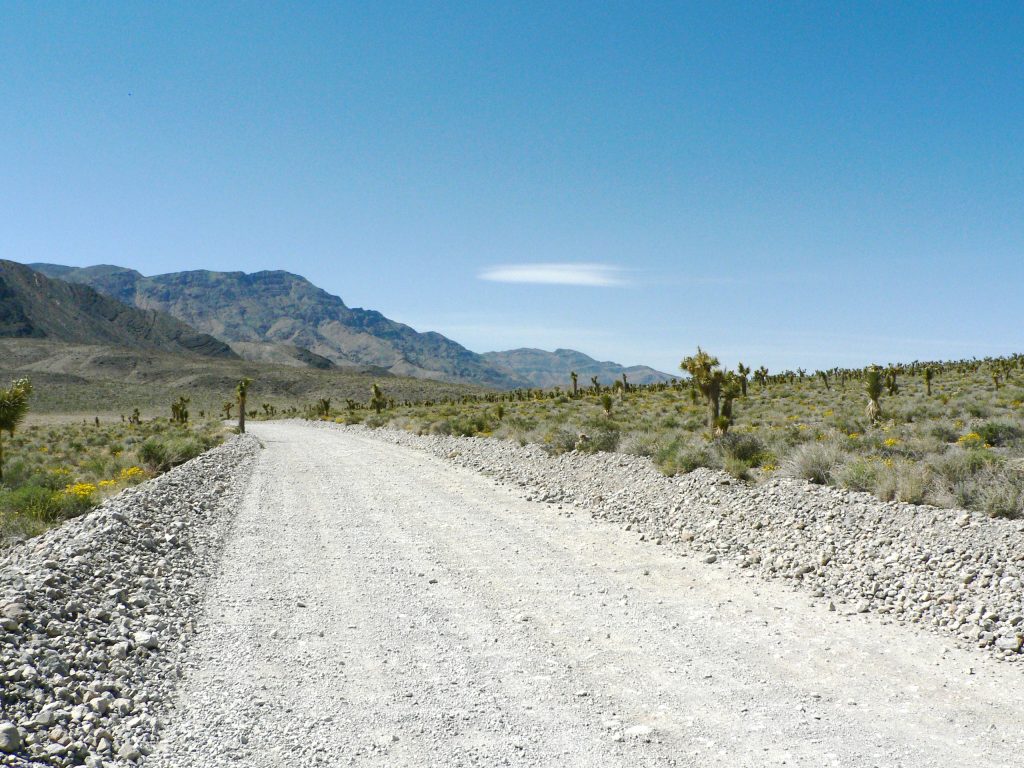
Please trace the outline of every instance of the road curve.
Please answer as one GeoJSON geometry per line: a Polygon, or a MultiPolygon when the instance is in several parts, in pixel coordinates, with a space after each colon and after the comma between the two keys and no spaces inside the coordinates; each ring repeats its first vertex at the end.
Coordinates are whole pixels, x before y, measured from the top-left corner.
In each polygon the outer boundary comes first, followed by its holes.
{"type": "Polygon", "coordinates": [[[657,545],[575,510],[526,501],[515,491],[439,459],[359,435],[289,422],[251,424],[265,446],[207,597],[206,612],[184,668],[176,711],[149,766],[189,766],[594,766],[1017,766],[1024,747],[1018,712],[1023,688],[1020,670],[948,646],[943,639],[864,616],[840,616],[779,584],[760,582],[657,545]]]}

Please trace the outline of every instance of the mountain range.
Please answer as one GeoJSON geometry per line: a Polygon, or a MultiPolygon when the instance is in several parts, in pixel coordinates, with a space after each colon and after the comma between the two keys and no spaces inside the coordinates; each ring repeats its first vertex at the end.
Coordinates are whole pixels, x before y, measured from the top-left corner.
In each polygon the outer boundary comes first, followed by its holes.
{"type": "Polygon", "coordinates": [[[185,323],[159,311],[134,308],[102,294],[87,286],[51,279],[23,265],[0,259],[0,337],[39,339],[50,338],[70,343],[124,346],[139,350],[194,354],[205,357],[234,358],[239,357],[228,345],[208,334],[200,333],[185,323]]]}
{"type": "Polygon", "coordinates": [[[626,373],[633,384],[668,379],[672,377],[641,365],[628,368],[609,362],[600,362],[573,350],[546,351],[523,349],[477,354],[436,332],[422,333],[372,310],[353,308],[302,277],[282,270],[251,273],[199,270],[148,276],[122,266],[102,265],[80,268],[38,262],[27,267],[56,281],[85,286],[120,303],[154,315],[159,313],[192,328],[195,335],[212,337],[230,345],[229,352],[249,360],[319,368],[377,367],[393,374],[498,388],[569,386],[569,371],[576,370],[584,387],[595,374],[604,385],[626,373]]]}
{"type": "Polygon", "coordinates": [[[536,387],[550,388],[558,385],[565,389],[571,387],[570,373],[577,372],[579,387],[591,386],[591,377],[596,376],[600,383],[607,385],[626,375],[630,384],[647,384],[671,380],[672,376],[646,366],[624,366],[610,361],[599,361],[580,352],[569,349],[557,349],[553,352],[530,348],[521,348],[500,352],[489,352],[481,355],[486,361],[500,370],[507,370],[527,379],[536,387]]]}

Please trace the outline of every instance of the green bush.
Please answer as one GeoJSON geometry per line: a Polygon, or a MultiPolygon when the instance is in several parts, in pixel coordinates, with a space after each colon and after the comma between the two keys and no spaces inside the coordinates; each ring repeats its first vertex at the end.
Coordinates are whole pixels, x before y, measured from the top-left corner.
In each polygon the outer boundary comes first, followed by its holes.
{"type": "Polygon", "coordinates": [[[731,460],[745,462],[748,467],[759,465],[766,452],[765,444],[755,435],[743,433],[728,433],[714,441],[713,446],[722,456],[724,460],[731,460]]]}
{"type": "Polygon", "coordinates": [[[207,445],[197,437],[192,436],[184,437],[173,437],[153,436],[144,441],[139,450],[139,458],[147,466],[155,471],[164,472],[193,458],[207,450],[207,445]]]}
{"type": "Polygon", "coordinates": [[[850,490],[866,492],[874,492],[879,472],[879,462],[870,460],[864,457],[854,457],[843,464],[836,473],[836,479],[841,486],[850,490]]]}
{"type": "Polygon", "coordinates": [[[691,443],[684,439],[678,439],[660,449],[655,458],[655,463],[662,472],[667,475],[685,474],[702,467],[715,468],[722,466],[717,457],[706,445],[691,443]]]}
{"type": "Polygon", "coordinates": [[[1013,442],[1020,438],[1022,432],[1019,426],[1006,422],[992,421],[988,421],[979,426],[975,431],[979,434],[984,442],[993,446],[1004,446],[1013,442]]]}

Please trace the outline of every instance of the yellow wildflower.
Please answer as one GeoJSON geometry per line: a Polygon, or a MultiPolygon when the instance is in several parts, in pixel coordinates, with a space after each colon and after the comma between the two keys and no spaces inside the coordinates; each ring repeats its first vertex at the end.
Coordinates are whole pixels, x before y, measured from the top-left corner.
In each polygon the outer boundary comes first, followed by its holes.
{"type": "Polygon", "coordinates": [[[122,482],[130,482],[140,480],[143,478],[144,474],[143,470],[137,466],[133,466],[122,469],[119,475],[119,480],[122,482]]]}
{"type": "Polygon", "coordinates": [[[963,447],[968,448],[978,447],[983,444],[983,438],[976,432],[972,432],[965,434],[958,438],[957,443],[963,447]]]}
{"type": "Polygon", "coordinates": [[[65,495],[72,496],[81,500],[86,500],[92,497],[98,488],[90,483],[77,483],[67,485],[64,490],[65,495]]]}

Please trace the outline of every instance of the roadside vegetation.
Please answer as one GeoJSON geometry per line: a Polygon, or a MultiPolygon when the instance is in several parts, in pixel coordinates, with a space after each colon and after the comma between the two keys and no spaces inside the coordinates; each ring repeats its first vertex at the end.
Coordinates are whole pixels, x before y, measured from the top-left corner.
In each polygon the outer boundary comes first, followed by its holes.
{"type": "Polygon", "coordinates": [[[59,523],[87,512],[106,498],[188,460],[221,442],[224,428],[218,423],[209,422],[201,424],[185,423],[161,418],[149,421],[129,420],[98,424],[94,421],[50,426],[31,426],[4,435],[3,479],[0,483],[0,549],[12,541],[34,536],[59,523]]]}
{"type": "Polygon", "coordinates": [[[801,370],[769,374],[766,368],[725,370],[714,357],[700,349],[680,366],[687,373],[672,383],[635,386],[623,380],[608,388],[593,381],[586,388],[573,376],[564,389],[526,390],[418,404],[398,404],[377,386],[362,403],[349,399],[339,406],[323,399],[305,409],[304,416],[373,427],[388,426],[421,434],[488,436],[538,444],[551,453],[616,451],[650,457],[665,474],[672,475],[704,467],[723,469],[740,480],[756,482],[783,475],[874,494],[880,499],[971,509],[1001,517],[1024,517],[1024,356],[949,362],[932,362],[810,372],[801,370]]]}

